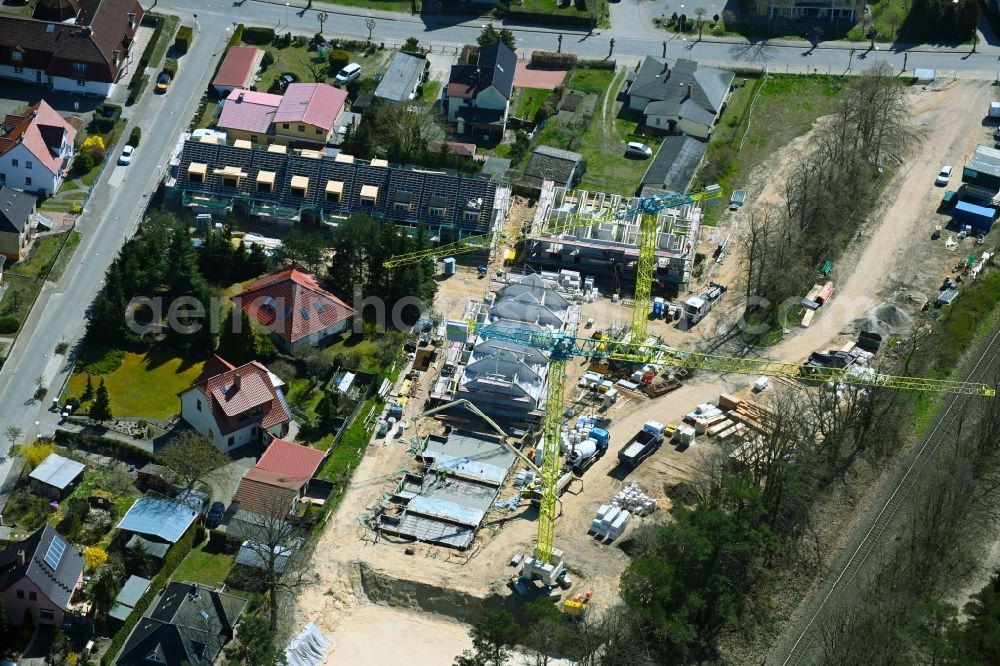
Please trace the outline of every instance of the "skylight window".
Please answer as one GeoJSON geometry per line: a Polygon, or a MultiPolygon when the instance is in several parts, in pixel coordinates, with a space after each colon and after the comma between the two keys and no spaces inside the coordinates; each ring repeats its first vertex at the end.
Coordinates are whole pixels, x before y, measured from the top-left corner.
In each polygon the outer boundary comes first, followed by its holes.
{"type": "Polygon", "coordinates": [[[57,535],[53,535],[53,537],[46,554],[44,558],[45,563],[49,565],[52,570],[56,570],[66,549],[66,543],[57,535]]]}
{"type": "Polygon", "coordinates": [[[304,308],[300,308],[300,312],[302,316],[305,320],[309,320],[310,319],[310,315],[307,309],[303,307],[304,308]]]}
{"type": "Polygon", "coordinates": [[[315,309],[318,314],[322,314],[325,310],[324,306],[321,302],[317,301],[313,303],[314,310],[315,309]]]}

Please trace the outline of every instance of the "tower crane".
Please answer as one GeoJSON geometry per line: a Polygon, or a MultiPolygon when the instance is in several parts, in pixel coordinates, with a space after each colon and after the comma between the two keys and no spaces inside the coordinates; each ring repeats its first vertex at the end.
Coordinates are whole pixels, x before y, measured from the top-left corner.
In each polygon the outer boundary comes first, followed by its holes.
{"type": "Polygon", "coordinates": [[[861,370],[824,368],[806,371],[799,365],[765,359],[742,358],[683,351],[661,345],[650,345],[643,342],[621,342],[487,325],[476,330],[480,337],[520,344],[547,352],[549,356],[546,399],[543,421],[543,449],[541,471],[541,495],[536,546],[533,557],[525,559],[522,575],[530,579],[537,578],[549,586],[556,584],[565,571],[562,551],[555,548],[555,525],[557,514],[560,465],[561,430],[563,414],[565,372],[567,361],[572,358],[608,357],[636,363],[656,363],[715,372],[777,377],[863,386],[994,397],[996,392],[995,388],[982,383],[899,376],[861,370]]]}

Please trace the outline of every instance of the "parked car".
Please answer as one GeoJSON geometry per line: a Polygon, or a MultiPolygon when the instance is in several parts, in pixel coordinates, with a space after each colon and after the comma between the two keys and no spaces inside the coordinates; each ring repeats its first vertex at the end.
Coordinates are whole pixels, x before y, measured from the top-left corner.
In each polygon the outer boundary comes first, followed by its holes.
{"type": "Polygon", "coordinates": [[[946,186],[949,182],[953,171],[953,167],[949,165],[944,165],[940,170],[935,180],[935,184],[939,186],[946,186]]]}
{"type": "Polygon", "coordinates": [[[119,157],[118,163],[121,165],[128,165],[131,161],[135,151],[135,147],[130,145],[126,145],[123,149],[119,157]]]}
{"type": "Polygon", "coordinates": [[[161,72],[157,78],[155,88],[157,92],[166,92],[168,88],[171,81],[171,76],[166,72],[161,72]]]}
{"type": "Polygon", "coordinates": [[[293,83],[297,80],[295,75],[291,73],[283,73],[279,78],[279,84],[282,90],[286,89],[289,84],[293,83]]]}
{"type": "Polygon", "coordinates": [[[635,157],[643,159],[650,157],[653,151],[648,145],[638,142],[629,142],[626,147],[625,156],[630,157],[635,157]]]}
{"type": "Polygon", "coordinates": [[[206,526],[209,528],[216,528],[221,524],[225,511],[225,506],[223,502],[217,501],[212,504],[206,516],[206,526]]]}
{"type": "Polygon", "coordinates": [[[996,142],[996,140],[1000,140],[1000,128],[997,129],[993,131],[993,138],[996,142]]]}
{"type": "Polygon", "coordinates": [[[356,63],[350,63],[341,70],[335,77],[335,84],[339,85],[343,85],[360,77],[362,72],[361,66],[356,63]]]}

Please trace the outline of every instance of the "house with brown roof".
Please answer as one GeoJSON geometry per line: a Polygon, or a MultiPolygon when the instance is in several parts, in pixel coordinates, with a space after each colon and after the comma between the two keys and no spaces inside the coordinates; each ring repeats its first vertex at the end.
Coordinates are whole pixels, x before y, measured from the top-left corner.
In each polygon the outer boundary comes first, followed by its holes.
{"type": "Polygon", "coordinates": [[[316,276],[293,266],[286,269],[264,277],[250,284],[234,300],[252,318],[269,328],[277,346],[289,353],[322,345],[331,338],[347,330],[353,317],[356,313],[354,309],[320,286],[316,276]]]}
{"type": "Polygon", "coordinates": [[[203,434],[224,452],[249,444],[255,444],[286,434],[291,420],[291,413],[282,391],[284,382],[256,360],[237,368],[215,355],[211,363],[212,375],[205,372],[191,388],[181,393],[181,415],[184,421],[203,434]]]}
{"type": "Polygon", "coordinates": [[[43,100],[19,113],[6,115],[3,122],[3,134],[0,138],[0,186],[6,186],[47,196],[57,192],[70,169],[73,157],[76,129],[43,100]]]}
{"type": "Polygon", "coordinates": [[[255,466],[244,473],[233,499],[239,503],[239,510],[267,514],[272,513],[277,506],[285,513],[291,513],[308,488],[308,484],[320,467],[325,456],[323,451],[284,440],[275,438],[255,466]]]}
{"type": "Polygon", "coordinates": [[[225,96],[235,89],[242,89],[249,88],[254,82],[258,71],[261,67],[264,51],[255,47],[233,46],[228,50],[222,63],[212,83],[214,90],[220,97],[225,96]]]}
{"type": "Polygon", "coordinates": [[[36,209],[36,197],[5,186],[0,186],[0,255],[15,262],[23,259],[31,241],[36,209]]]}
{"type": "Polygon", "coordinates": [[[137,0],[43,0],[37,4],[34,17],[0,15],[0,78],[10,78],[48,86],[60,91],[105,97],[110,95],[130,70],[133,61],[132,46],[144,12],[137,0]]]}

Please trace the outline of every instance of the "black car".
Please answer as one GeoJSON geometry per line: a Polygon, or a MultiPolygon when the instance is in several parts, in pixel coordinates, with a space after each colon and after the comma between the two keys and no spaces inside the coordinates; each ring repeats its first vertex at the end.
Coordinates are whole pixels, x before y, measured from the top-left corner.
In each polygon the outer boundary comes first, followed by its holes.
{"type": "Polygon", "coordinates": [[[221,524],[225,511],[225,506],[223,502],[219,502],[217,501],[212,504],[206,516],[206,526],[209,528],[216,528],[221,524]]]}
{"type": "Polygon", "coordinates": [[[993,131],[993,139],[996,140],[1000,140],[1000,128],[997,129],[993,131]]]}

